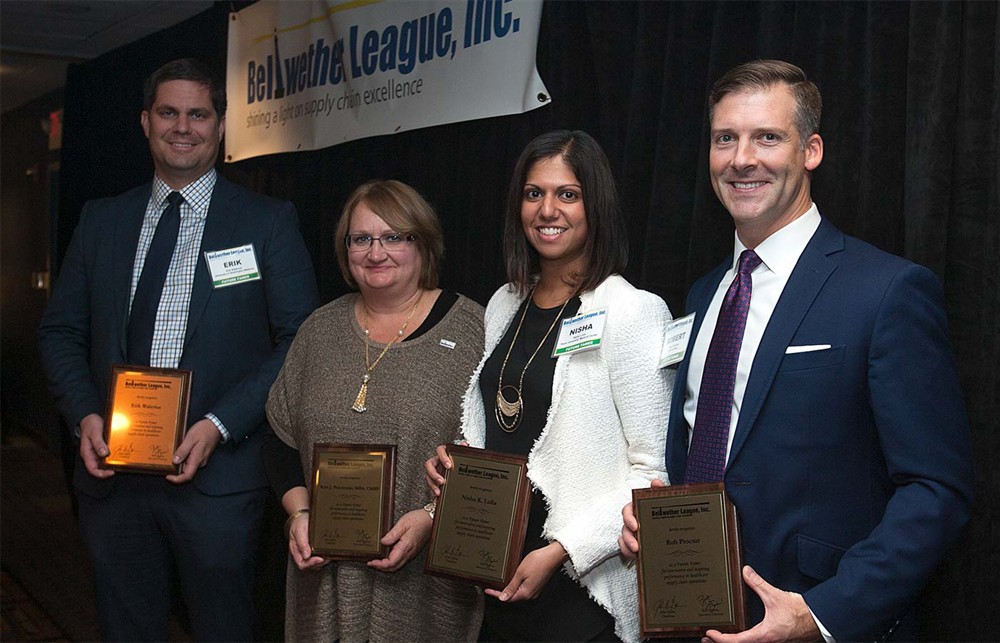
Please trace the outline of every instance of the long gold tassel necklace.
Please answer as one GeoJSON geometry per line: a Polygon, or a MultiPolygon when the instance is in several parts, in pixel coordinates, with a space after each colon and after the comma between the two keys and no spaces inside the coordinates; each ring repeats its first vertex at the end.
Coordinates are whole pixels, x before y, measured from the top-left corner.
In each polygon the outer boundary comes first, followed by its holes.
{"type": "Polygon", "coordinates": [[[355,412],[360,413],[367,411],[366,403],[368,384],[371,378],[371,374],[388,351],[392,345],[401,339],[419,304],[422,299],[422,292],[411,309],[406,319],[398,331],[396,336],[389,342],[385,346],[374,362],[370,362],[369,345],[368,311],[367,306],[362,299],[364,317],[365,353],[366,371],[363,376],[361,386],[352,408],[355,412]]]}
{"type": "Polygon", "coordinates": [[[506,365],[523,324],[533,293],[533,289],[526,303],[516,330],[501,367],[495,410],[495,416],[502,430],[508,433],[516,431],[521,420],[523,408],[522,391],[525,372],[545,342],[564,312],[565,308],[572,297],[566,300],[547,331],[522,370],[517,387],[503,384],[503,377],[506,365]],[[508,400],[504,393],[505,389],[513,392],[514,400],[508,400]]]}

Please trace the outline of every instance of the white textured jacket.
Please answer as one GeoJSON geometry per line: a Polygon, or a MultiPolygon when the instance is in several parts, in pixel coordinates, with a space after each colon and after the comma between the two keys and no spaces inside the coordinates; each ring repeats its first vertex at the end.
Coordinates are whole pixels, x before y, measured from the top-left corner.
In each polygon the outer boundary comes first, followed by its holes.
{"type": "MultiPolygon", "coordinates": [[[[626,567],[617,553],[622,507],[631,500],[631,488],[647,487],[652,478],[667,480],[664,460],[667,423],[674,371],[658,367],[659,354],[671,316],[666,304],[658,296],[635,288],[619,275],[611,275],[594,290],[582,293],[579,314],[606,309],[607,317],[600,349],[558,357],[553,380],[552,399],[545,426],[529,453],[528,478],[543,493],[549,510],[543,537],[560,542],[570,557],[563,569],[588,590],[591,596],[616,619],[616,634],[624,641],[639,640],[636,570],[626,567]]],[[[485,442],[486,413],[494,411],[483,407],[479,378],[483,365],[500,341],[523,300],[509,283],[495,292],[486,308],[485,353],[472,378],[463,400],[463,435],[470,445],[483,448],[485,442]]]]}

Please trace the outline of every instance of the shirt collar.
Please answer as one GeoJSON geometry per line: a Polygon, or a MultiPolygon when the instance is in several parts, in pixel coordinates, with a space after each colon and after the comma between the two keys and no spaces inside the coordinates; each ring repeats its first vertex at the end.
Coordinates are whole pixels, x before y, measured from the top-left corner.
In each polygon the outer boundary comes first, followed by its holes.
{"type": "MultiPolygon", "coordinates": [[[[192,216],[204,219],[207,215],[212,193],[217,179],[216,169],[212,168],[208,172],[179,190],[192,216]]],[[[154,175],[151,200],[159,211],[163,208],[168,194],[174,190],[157,176],[154,175]]]]}
{"type": "MultiPolygon", "coordinates": [[[[809,209],[799,217],[770,235],[754,249],[764,265],[773,272],[780,275],[789,275],[797,262],[799,257],[819,226],[821,218],[816,205],[812,203],[809,209]]],[[[732,270],[738,265],[739,256],[746,248],[740,240],[738,234],[734,234],[735,239],[732,270]]]]}

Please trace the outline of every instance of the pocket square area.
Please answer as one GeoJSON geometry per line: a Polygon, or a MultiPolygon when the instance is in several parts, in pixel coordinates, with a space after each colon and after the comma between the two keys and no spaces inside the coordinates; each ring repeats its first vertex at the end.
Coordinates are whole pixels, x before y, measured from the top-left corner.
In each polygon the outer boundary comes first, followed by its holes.
{"type": "Polygon", "coordinates": [[[790,354],[810,352],[825,350],[829,350],[832,346],[829,344],[820,344],[818,345],[811,345],[791,346],[787,347],[785,353],[790,354]]]}

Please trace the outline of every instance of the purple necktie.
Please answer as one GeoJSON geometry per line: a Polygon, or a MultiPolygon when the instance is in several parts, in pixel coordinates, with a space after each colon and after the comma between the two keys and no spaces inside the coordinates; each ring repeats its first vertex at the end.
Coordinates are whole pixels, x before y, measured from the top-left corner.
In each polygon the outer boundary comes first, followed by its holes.
{"type": "Polygon", "coordinates": [[[685,484],[722,481],[725,467],[737,366],[745,328],[752,288],[751,272],[761,263],[761,259],[749,248],[740,254],[738,274],[726,292],[707,354],[698,398],[692,442],[688,455],[685,479],[685,484]]]}

